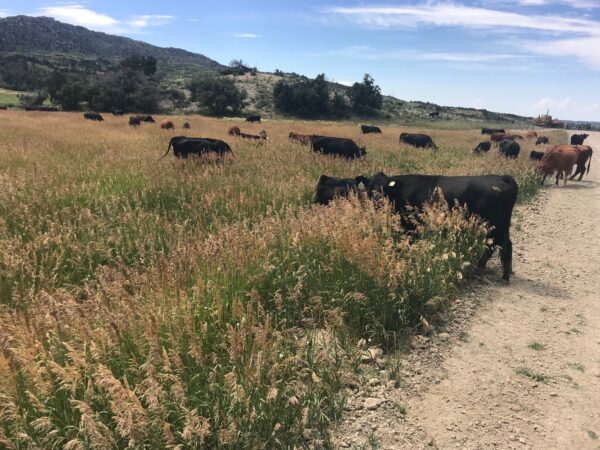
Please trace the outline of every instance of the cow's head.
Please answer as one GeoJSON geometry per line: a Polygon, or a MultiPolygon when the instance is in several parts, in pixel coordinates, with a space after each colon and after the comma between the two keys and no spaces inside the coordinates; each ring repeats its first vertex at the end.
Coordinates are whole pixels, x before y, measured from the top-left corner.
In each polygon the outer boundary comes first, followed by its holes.
{"type": "Polygon", "coordinates": [[[366,155],[366,147],[360,147],[358,152],[358,156],[362,156],[366,155]]]}

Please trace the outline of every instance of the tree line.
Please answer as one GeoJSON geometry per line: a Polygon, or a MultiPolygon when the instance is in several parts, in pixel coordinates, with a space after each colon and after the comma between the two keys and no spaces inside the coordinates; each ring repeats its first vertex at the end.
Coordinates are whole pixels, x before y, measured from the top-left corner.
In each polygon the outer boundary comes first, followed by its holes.
{"type": "MultiPolygon", "coordinates": [[[[257,75],[257,69],[248,67],[242,60],[233,60],[227,69],[217,73],[206,73],[187,82],[184,87],[190,92],[189,98],[181,89],[162,89],[156,76],[157,58],[133,55],[122,60],[108,69],[89,75],[75,74],[57,70],[37,78],[38,93],[31,95],[23,95],[20,100],[27,106],[40,105],[48,100],[66,110],[78,110],[84,108],[101,111],[122,110],[128,111],[157,112],[161,100],[169,99],[176,107],[184,107],[195,101],[203,114],[218,116],[240,115],[248,105],[246,92],[238,86],[231,76],[257,75]]],[[[352,115],[365,116],[378,116],[382,106],[381,90],[370,75],[365,74],[363,80],[348,87],[332,84],[323,73],[312,79],[300,75],[287,76],[278,71],[282,78],[273,86],[272,99],[275,110],[280,114],[308,119],[341,119],[352,115]]]]}

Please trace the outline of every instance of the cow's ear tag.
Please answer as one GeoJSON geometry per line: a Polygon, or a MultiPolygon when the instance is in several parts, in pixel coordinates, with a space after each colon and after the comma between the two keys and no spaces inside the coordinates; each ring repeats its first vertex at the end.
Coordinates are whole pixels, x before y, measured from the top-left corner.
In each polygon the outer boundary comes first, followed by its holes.
{"type": "Polygon", "coordinates": [[[394,181],[390,181],[388,184],[389,187],[391,187],[395,186],[396,182],[394,181]]]}

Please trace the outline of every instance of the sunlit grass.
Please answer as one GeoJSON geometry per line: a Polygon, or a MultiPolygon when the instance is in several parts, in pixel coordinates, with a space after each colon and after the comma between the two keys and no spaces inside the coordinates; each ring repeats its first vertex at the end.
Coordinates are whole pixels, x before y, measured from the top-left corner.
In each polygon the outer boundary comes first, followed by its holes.
{"type": "MultiPolygon", "coordinates": [[[[269,122],[255,125],[197,117],[173,118],[178,128],[186,119],[192,130],[168,132],[148,123],[131,130],[126,119],[106,115],[103,124],[84,121],[80,114],[1,112],[0,150],[0,447],[17,448],[195,448],[263,448],[303,446],[312,439],[327,439],[327,428],[343,411],[340,374],[349,363],[353,343],[359,336],[393,349],[397,337],[419,321],[428,299],[452,296],[470,273],[484,245],[482,224],[436,207],[426,210],[417,240],[411,241],[401,233],[398,221],[386,208],[376,209],[355,200],[324,208],[310,205],[319,175],[352,176],[383,170],[389,174],[416,173],[462,174],[509,173],[517,179],[523,199],[535,194],[537,179],[526,156],[532,143],[526,141],[519,161],[505,161],[492,153],[476,158],[470,152],[483,137],[476,131],[430,131],[440,150],[436,153],[398,145],[399,128],[384,128],[383,136],[361,136],[357,126],[319,122],[269,122]],[[231,144],[236,159],[224,164],[160,159],[171,136],[181,134],[222,138],[231,144]],[[307,147],[288,142],[289,131],[352,137],[367,148],[368,157],[352,162],[313,155],[307,147]],[[271,139],[257,145],[226,136],[232,123],[253,134],[266,128],[271,139]],[[325,331],[330,340],[316,340],[325,331]]],[[[557,131],[551,138],[564,139],[557,131]]]]}

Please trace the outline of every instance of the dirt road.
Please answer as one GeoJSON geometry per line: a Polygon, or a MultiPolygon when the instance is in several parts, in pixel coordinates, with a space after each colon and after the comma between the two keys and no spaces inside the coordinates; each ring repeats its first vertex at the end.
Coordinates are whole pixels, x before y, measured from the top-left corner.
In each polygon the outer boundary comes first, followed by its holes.
{"type": "MultiPolygon", "coordinates": [[[[375,381],[350,398],[346,419],[336,433],[336,444],[340,447],[365,444],[368,439],[386,449],[414,448],[509,449],[600,449],[600,169],[598,161],[584,180],[546,189],[534,203],[519,207],[513,222],[513,239],[515,252],[514,275],[509,286],[496,283],[498,269],[484,279],[488,283],[463,296],[451,309],[447,328],[435,331],[431,337],[414,339],[414,351],[404,357],[400,388],[375,381]]],[[[600,150],[600,133],[595,133],[585,143],[600,150]]]]}

